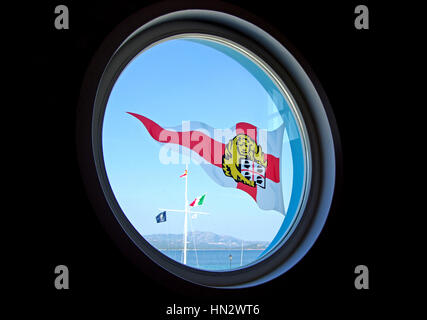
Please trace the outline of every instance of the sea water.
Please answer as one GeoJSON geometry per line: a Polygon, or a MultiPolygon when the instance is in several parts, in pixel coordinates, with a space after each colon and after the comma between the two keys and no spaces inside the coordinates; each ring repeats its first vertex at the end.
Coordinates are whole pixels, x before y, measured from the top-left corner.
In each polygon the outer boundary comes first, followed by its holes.
{"type": "MultiPolygon", "coordinates": [[[[261,255],[264,250],[263,249],[257,250],[256,249],[250,250],[234,250],[187,250],[187,265],[195,268],[207,270],[217,270],[215,271],[224,270],[224,271],[237,268],[244,266],[256,260],[261,255]],[[231,254],[232,259],[229,258],[231,254]]],[[[182,263],[183,261],[183,250],[161,250],[162,253],[175,260],[182,263]]]]}

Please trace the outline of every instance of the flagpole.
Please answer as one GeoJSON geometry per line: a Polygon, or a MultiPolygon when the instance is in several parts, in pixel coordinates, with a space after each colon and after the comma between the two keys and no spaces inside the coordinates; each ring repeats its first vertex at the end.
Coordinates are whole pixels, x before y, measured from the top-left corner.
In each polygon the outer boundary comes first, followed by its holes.
{"type": "Polygon", "coordinates": [[[188,199],[188,164],[186,164],[186,168],[184,174],[181,175],[180,178],[185,177],[185,192],[184,197],[185,205],[184,210],[170,209],[158,209],[164,211],[164,220],[160,221],[156,221],[159,222],[157,223],[166,221],[166,211],[179,212],[184,212],[184,224],[183,245],[183,264],[187,265],[187,261],[188,231],[188,217],[190,213],[201,214],[209,214],[208,212],[196,211],[192,211],[191,208],[202,205],[205,197],[206,193],[202,196],[196,198],[193,202],[189,204],[188,199]],[[195,203],[197,199],[197,204],[195,203]]]}
{"type": "Polygon", "coordinates": [[[185,177],[185,211],[184,216],[185,214],[184,221],[184,254],[183,252],[184,257],[184,261],[183,262],[185,266],[187,262],[187,234],[188,230],[187,229],[188,209],[188,199],[187,195],[188,183],[188,164],[186,164],[186,173],[187,173],[185,177]]]}

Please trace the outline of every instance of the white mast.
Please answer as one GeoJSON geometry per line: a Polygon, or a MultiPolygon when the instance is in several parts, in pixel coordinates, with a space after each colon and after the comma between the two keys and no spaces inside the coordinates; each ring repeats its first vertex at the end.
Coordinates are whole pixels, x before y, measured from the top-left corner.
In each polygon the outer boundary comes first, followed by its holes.
{"type": "Polygon", "coordinates": [[[188,183],[188,164],[186,164],[186,170],[185,172],[187,173],[185,176],[185,209],[184,216],[185,214],[184,221],[184,251],[183,253],[184,257],[183,264],[186,265],[187,263],[187,235],[188,231],[187,229],[188,209],[188,200],[187,193],[188,183]]]}
{"type": "MultiPolygon", "coordinates": [[[[184,217],[184,229],[183,240],[184,244],[183,253],[183,264],[187,264],[187,242],[188,232],[188,216],[190,212],[190,208],[188,204],[188,164],[186,164],[185,175],[185,205],[184,210],[159,208],[159,210],[163,211],[180,212],[184,212],[185,216],[184,217]]],[[[191,211],[192,213],[199,214],[210,214],[206,212],[195,211],[191,211]]]]}

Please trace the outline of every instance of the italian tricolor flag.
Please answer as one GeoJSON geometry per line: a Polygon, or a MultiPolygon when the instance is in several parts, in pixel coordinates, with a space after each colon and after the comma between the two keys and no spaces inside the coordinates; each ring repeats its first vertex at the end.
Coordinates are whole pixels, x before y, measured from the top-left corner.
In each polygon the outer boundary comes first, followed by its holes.
{"type": "Polygon", "coordinates": [[[201,206],[204,202],[204,201],[206,194],[203,194],[203,195],[196,198],[188,205],[191,207],[201,206]]]}

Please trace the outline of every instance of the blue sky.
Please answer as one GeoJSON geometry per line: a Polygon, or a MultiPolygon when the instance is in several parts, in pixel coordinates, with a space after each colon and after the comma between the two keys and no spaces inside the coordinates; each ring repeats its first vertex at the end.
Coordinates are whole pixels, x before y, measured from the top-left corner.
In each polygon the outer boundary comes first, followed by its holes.
{"type": "MultiPolygon", "coordinates": [[[[156,224],[155,217],[161,208],[184,209],[184,180],[178,177],[184,172],[185,163],[163,165],[159,160],[159,152],[162,145],[151,138],[144,126],[135,118],[125,112],[132,112],[146,116],[164,127],[174,127],[188,120],[199,121],[220,129],[230,128],[238,122],[248,122],[260,128],[272,130],[278,127],[282,122],[278,109],[263,86],[241,65],[226,55],[206,45],[181,39],[163,42],[138,55],[123,71],[112,90],[107,106],[103,126],[103,148],[106,170],[113,191],[122,209],[136,229],[143,235],[159,233],[182,233],[184,221],[183,213],[168,212],[168,222],[156,224]]],[[[189,231],[209,231],[248,240],[272,240],[281,226],[284,216],[278,212],[261,210],[250,196],[240,190],[222,187],[213,182],[199,166],[189,162],[188,200],[192,201],[196,196],[207,193],[205,205],[199,209],[211,213],[189,220],[189,231]]],[[[288,205],[292,183],[292,157],[289,145],[285,140],[282,150],[282,179],[285,207],[288,205]]]]}

